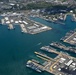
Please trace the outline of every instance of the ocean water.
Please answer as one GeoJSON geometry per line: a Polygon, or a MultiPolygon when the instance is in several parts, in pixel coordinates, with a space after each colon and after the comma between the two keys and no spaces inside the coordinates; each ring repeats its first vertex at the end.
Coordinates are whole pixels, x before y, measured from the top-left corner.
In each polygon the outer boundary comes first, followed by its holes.
{"type": "MultiPolygon", "coordinates": [[[[67,32],[76,28],[76,23],[71,21],[71,17],[69,16],[68,15],[66,22],[65,20],[65,25],[56,24],[49,22],[46,21],[39,18],[31,18],[32,20],[36,20],[34,21],[40,22],[48,26],[52,27],[52,30],[51,30],[37,34],[36,35],[24,34],[21,33],[21,30],[19,26],[18,27],[17,25],[15,30],[9,30],[8,31],[7,26],[4,26],[0,25],[0,75],[53,75],[48,73],[47,72],[39,73],[35,72],[35,71],[28,68],[26,68],[26,62],[30,59],[35,58],[33,59],[37,59],[42,62],[39,58],[38,59],[34,53],[34,51],[40,51],[40,47],[45,46],[43,45],[48,45],[53,41],[60,41],[60,38],[64,36],[65,36],[66,32],[67,32]],[[42,44],[39,44],[40,43],[42,44]]],[[[69,54],[74,55],[72,56],[76,57],[76,55],[72,53],[69,54]]],[[[51,53],[50,56],[54,57],[53,53],[52,55],[51,53]]]]}

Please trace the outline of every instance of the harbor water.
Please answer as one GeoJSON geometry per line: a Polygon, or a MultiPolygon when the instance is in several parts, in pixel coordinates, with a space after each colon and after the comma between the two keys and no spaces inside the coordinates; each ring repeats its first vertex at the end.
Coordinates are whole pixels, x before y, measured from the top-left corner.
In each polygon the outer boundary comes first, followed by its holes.
{"type": "MultiPolygon", "coordinates": [[[[49,45],[52,41],[60,41],[60,37],[61,39],[64,35],[65,37],[65,34],[71,30],[74,30],[76,27],[76,22],[72,22],[71,20],[71,16],[68,16],[66,22],[65,20],[65,25],[56,24],[43,20],[39,18],[31,18],[31,19],[44,24],[50,27],[52,27],[52,30],[46,31],[35,35],[25,34],[21,33],[21,30],[19,26],[16,26],[15,30],[9,30],[8,31],[7,26],[0,25],[0,75],[53,75],[46,72],[40,73],[35,72],[35,71],[28,68],[26,68],[26,62],[30,59],[37,59],[41,62],[42,62],[39,58],[38,59],[34,53],[36,51],[40,51],[40,48],[45,45],[49,45]]],[[[52,57],[54,57],[54,54],[50,54],[52,53],[48,54],[52,57]]],[[[76,55],[73,53],[69,53],[72,55],[75,57],[76,57],[76,55]]]]}

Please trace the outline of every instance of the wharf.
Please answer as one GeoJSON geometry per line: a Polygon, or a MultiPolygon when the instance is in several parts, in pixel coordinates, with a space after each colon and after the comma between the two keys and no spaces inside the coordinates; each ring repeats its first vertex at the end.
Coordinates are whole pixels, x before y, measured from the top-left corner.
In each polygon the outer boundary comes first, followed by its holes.
{"type": "Polygon", "coordinates": [[[66,33],[65,37],[61,38],[62,41],[68,43],[72,45],[75,45],[76,47],[76,30],[72,31],[71,31],[67,33],[66,33]]]}
{"type": "Polygon", "coordinates": [[[76,31],[75,33],[71,35],[63,41],[66,42],[68,41],[66,40],[68,40],[75,35],[76,35],[76,31]]]}

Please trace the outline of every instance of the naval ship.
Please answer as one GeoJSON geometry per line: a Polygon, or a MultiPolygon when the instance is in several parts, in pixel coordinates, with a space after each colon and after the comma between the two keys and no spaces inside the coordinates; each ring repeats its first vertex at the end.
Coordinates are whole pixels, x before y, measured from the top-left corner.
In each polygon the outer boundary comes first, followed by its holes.
{"type": "Polygon", "coordinates": [[[76,53],[76,47],[72,47],[70,46],[66,47],[66,46],[59,42],[52,42],[50,45],[57,48],[62,49],[68,51],[75,53],[76,53]]]}
{"type": "Polygon", "coordinates": [[[40,49],[44,51],[51,52],[51,50],[56,50],[56,49],[50,46],[44,46],[40,48],[40,49]]]}
{"type": "Polygon", "coordinates": [[[27,62],[26,67],[30,68],[40,73],[44,70],[36,63],[30,60],[28,61],[27,62]]]}

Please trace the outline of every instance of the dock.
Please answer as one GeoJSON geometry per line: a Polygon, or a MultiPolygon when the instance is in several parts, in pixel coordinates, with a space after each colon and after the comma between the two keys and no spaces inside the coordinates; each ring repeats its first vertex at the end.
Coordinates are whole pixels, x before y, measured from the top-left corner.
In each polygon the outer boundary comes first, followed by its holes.
{"type": "MultiPolygon", "coordinates": [[[[38,66],[43,69],[43,71],[45,71],[51,73],[55,75],[64,75],[69,74],[74,75],[72,73],[64,72],[62,69],[64,68],[65,70],[67,66],[68,72],[70,70],[68,68],[70,68],[72,72],[74,71],[76,75],[75,68],[76,68],[76,64],[73,63],[76,63],[76,58],[71,56],[70,55],[63,52],[59,52],[56,50],[50,49],[50,54],[51,52],[58,55],[54,58],[52,58],[45,54],[38,52],[34,52],[38,58],[39,58],[45,61],[46,63],[43,65],[39,64],[39,66],[38,63],[35,62],[34,64],[37,66],[38,66]],[[70,67],[73,66],[72,68],[70,67]]],[[[49,50],[48,48],[47,50],[49,50]]],[[[43,47],[44,47],[44,46],[43,45],[43,47]]],[[[46,46],[45,45],[45,47],[46,47],[46,46]]],[[[49,46],[48,45],[48,47],[49,47],[49,46]]]]}

